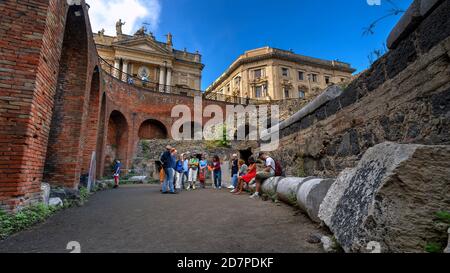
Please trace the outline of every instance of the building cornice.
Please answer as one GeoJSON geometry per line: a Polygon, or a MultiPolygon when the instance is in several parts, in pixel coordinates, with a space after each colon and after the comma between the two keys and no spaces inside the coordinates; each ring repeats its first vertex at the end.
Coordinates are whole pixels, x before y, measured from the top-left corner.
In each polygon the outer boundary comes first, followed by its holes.
{"type": "Polygon", "coordinates": [[[221,84],[222,84],[224,80],[231,76],[237,69],[243,65],[256,62],[274,59],[292,62],[305,65],[309,65],[313,66],[327,69],[340,71],[348,73],[353,73],[357,70],[350,66],[350,64],[342,62],[324,60],[310,57],[296,54],[288,51],[278,49],[270,48],[266,48],[270,50],[269,52],[260,55],[247,57],[249,56],[242,55],[214,82],[206,89],[206,92],[211,92],[221,84]]]}

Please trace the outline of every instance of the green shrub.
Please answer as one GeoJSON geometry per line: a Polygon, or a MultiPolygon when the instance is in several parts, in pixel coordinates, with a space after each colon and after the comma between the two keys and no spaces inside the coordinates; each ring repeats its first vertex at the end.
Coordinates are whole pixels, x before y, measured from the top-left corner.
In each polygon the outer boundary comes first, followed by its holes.
{"type": "Polygon", "coordinates": [[[450,212],[448,211],[440,211],[436,213],[436,216],[437,220],[443,223],[450,224],[450,212]]]}
{"type": "Polygon", "coordinates": [[[429,253],[442,253],[444,249],[447,242],[447,230],[450,226],[450,212],[448,211],[438,211],[435,215],[434,222],[439,224],[435,226],[442,226],[445,228],[434,228],[436,232],[442,235],[442,242],[429,242],[425,247],[425,251],[429,253]]]}
{"type": "Polygon", "coordinates": [[[433,243],[428,243],[425,248],[425,251],[429,253],[442,253],[444,248],[441,243],[431,242],[433,243]]]}
{"type": "Polygon", "coordinates": [[[5,238],[13,233],[20,231],[29,227],[35,224],[43,221],[59,209],[60,208],[48,206],[44,204],[40,203],[39,204],[28,207],[14,214],[7,214],[0,210],[0,240],[5,238]]]}
{"type": "Polygon", "coordinates": [[[87,188],[83,187],[82,186],[79,190],[80,200],[81,204],[85,203],[88,199],[90,195],[90,194],[87,188]]]}

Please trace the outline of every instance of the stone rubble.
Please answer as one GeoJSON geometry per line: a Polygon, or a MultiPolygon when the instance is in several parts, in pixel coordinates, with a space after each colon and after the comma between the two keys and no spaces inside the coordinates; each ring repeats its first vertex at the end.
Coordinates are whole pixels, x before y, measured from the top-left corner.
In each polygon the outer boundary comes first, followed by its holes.
{"type": "Polygon", "coordinates": [[[380,242],[382,252],[423,252],[426,243],[442,239],[430,228],[433,224],[433,217],[437,211],[446,210],[450,205],[450,146],[430,146],[409,144],[398,144],[387,142],[375,146],[367,151],[355,169],[344,171],[332,186],[320,207],[319,216],[324,223],[334,234],[337,240],[346,252],[364,252],[368,243],[372,241],[380,242]]]}

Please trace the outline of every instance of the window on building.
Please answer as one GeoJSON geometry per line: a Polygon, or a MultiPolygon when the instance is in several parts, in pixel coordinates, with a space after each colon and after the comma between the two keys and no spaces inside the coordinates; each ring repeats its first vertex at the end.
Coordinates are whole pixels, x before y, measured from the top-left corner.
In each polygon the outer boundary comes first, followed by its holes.
{"type": "Polygon", "coordinates": [[[325,76],[325,78],[324,76],[325,82],[327,85],[330,84],[331,81],[329,76],[325,76]]]}
{"type": "Polygon", "coordinates": [[[304,99],[306,95],[305,90],[301,87],[299,87],[298,90],[299,98],[304,99]]]}
{"type": "Polygon", "coordinates": [[[302,71],[298,71],[298,80],[303,81],[304,81],[304,72],[302,71]]]}
{"type": "Polygon", "coordinates": [[[256,69],[258,70],[254,70],[254,79],[257,79],[262,77],[262,69],[256,69]]]}
{"type": "Polygon", "coordinates": [[[317,81],[318,83],[318,75],[316,74],[310,74],[310,79],[311,81],[316,83],[317,81]]]}
{"type": "Polygon", "coordinates": [[[240,79],[241,79],[239,76],[235,78],[234,81],[235,86],[239,86],[240,84],[240,79]]]}
{"type": "Polygon", "coordinates": [[[288,68],[284,68],[283,66],[282,71],[282,76],[284,77],[288,77],[289,75],[289,69],[288,68]]]}
{"type": "Polygon", "coordinates": [[[283,90],[284,94],[284,98],[289,98],[290,97],[290,93],[288,88],[284,87],[283,90]]]}
{"type": "Polygon", "coordinates": [[[256,86],[255,89],[255,97],[257,98],[261,98],[263,95],[263,87],[261,86],[256,86]]]}

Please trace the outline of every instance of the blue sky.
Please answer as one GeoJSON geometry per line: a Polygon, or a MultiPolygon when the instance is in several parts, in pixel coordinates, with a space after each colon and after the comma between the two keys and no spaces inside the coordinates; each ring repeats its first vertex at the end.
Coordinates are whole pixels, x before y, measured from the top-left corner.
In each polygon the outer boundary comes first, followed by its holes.
{"type": "MultiPolygon", "coordinates": [[[[202,89],[204,89],[213,81],[244,51],[268,45],[276,48],[291,49],[298,54],[327,59],[338,59],[352,64],[360,72],[369,66],[368,54],[375,49],[382,48],[390,31],[401,16],[394,16],[381,21],[377,26],[373,35],[363,36],[363,28],[378,18],[386,14],[392,7],[387,0],[381,0],[381,6],[369,6],[366,0],[258,0],[101,0],[109,3],[122,2],[138,2],[148,10],[142,16],[142,11],[134,10],[141,13],[140,17],[134,18],[129,28],[137,29],[142,22],[151,22],[151,28],[158,40],[165,40],[164,34],[171,32],[174,36],[174,44],[177,49],[186,48],[190,51],[199,50],[203,57],[205,68],[203,72],[202,89]]],[[[393,0],[399,7],[406,9],[413,0],[393,0]]]]}

